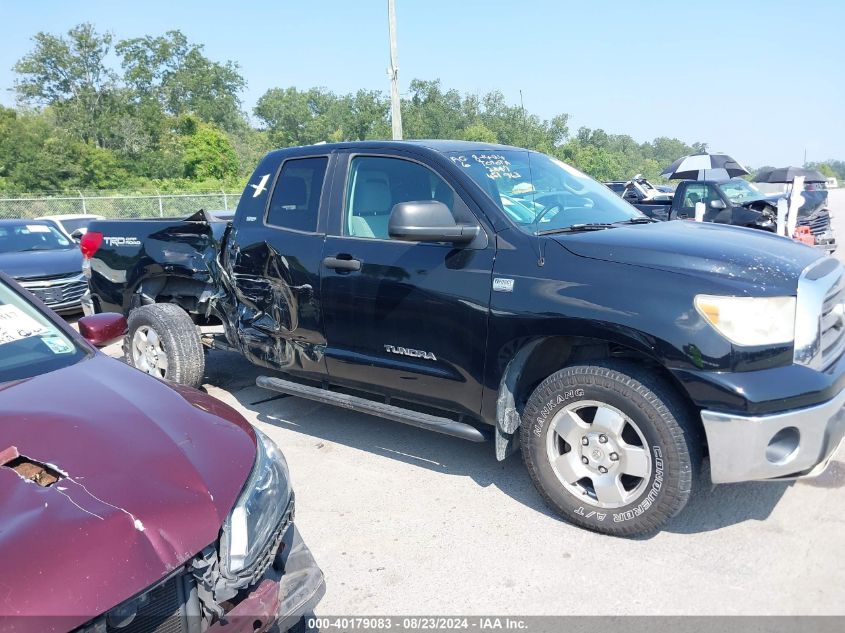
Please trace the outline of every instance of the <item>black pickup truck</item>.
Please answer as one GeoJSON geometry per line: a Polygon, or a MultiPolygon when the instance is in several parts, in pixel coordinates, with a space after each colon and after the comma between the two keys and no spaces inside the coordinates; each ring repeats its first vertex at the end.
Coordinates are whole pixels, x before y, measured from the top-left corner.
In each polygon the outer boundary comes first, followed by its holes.
{"type": "Polygon", "coordinates": [[[772,232],[776,231],[777,201],[772,197],[766,196],[754,190],[753,185],[742,179],[734,179],[725,181],[680,181],[673,196],[646,200],[637,197],[638,189],[636,185],[627,187],[622,196],[645,214],[659,220],[695,219],[695,203],[702,202],[705,206],[704,221],[766,230],[772,232]]]}
{"type": "Polygon", "coordinates": [[[761,231],[699,223],[651,221],[602,185],[554,158],[518,148],[456,141],[382,142],[319,145],[273,151],[262,160],[243,193],[232,223],[216,222],[201,212],[184,220],[95,221],[81,243],[89,280],[87,310],[127,313],[126,360],[140,369],[169,380],[196,385],[203,379],[203,347],[235,351],[269,371],[257,381],[262,387],[354,409],[474,441],[492,440],[500,461],[519,446],[534,483],[547,503],[568,521],[605,534],[632,535],[654,530],[683,508],[696,484],[703,457],[708,455],[714,483],[789,478],[817,473],[826,466],[845,434],[845,281],[841,264],[813,249],[761,231]],[[211,335],[202,326],[222,323],[224,334],[211,335]]]}

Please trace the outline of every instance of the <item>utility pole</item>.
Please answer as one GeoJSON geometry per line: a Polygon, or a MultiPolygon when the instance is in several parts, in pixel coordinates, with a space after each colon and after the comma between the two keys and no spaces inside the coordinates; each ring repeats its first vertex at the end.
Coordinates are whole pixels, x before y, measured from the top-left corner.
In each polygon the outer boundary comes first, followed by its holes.
{"type": "Polygon", "coordinates": [[[397,50],[396,31],[395,0],[388,0],[389,35],[390,41],[390,67],[387,72],[391,82],[391,110],[392,136],[394,140],[402,140],[403,137],[398,80],[397,50]]]}

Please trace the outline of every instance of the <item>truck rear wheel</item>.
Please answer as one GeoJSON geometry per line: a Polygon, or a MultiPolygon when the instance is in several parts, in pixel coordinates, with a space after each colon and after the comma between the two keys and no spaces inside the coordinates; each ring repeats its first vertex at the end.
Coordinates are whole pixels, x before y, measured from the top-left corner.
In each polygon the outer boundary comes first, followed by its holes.
{"type": "Polygon", "coordinates": [[[683,509],[689,498],[700,466],[701,446],[688,408],[672,389],[640,367],[631,363],[608,361],[565,368],[548,377],[532,393],[524,410],[521,435],[523,457],[533,481],[548,505],[567,521],[596,532],[617,536],[631,536],[654,531],[683,509]]]}
{"type": "Polygon", "coordinates": [[[186,386],[199,387],[202,383],[205,361],[202,347],[196,326],[186,312],[179,305],[162,303],[142,306],[129,312],[128,329],[124,342],[124,355],[127,363],[153,376],[186,386]]]}

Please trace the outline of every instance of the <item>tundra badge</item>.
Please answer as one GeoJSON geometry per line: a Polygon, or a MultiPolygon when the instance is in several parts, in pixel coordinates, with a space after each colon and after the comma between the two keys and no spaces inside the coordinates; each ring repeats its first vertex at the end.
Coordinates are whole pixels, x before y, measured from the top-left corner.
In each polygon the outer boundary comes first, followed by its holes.
{"type": "Polygon", "coordinates": [[[417,358],[421,358],[431,360],[437,360],[436,356],[433,353],[421,350],[412,349],[390,345],[384,345],[385,350],[390,353],[417,358]]]}

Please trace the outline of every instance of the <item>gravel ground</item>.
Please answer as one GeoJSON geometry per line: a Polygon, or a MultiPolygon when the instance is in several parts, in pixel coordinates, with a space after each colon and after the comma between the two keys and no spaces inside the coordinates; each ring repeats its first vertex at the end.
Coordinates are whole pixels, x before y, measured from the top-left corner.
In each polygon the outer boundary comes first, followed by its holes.
{"type": "MultiPolygon", "coordinates": [[[[328,589],[317,615],[473,614],[528,615],[567,614],[845,614],[845,565],[838,559],[845,548],[845,456],[842,452],[822,477],[795,483],[760,483],[711,486],[707,474],[687,508],[661,532],[648,538],[625,540],[595,535],[560,521],[547,510],[533,487],[518,455],[498,464],[491,445],[475,444],[293,397],[282,397],[254,386],[259,370],[232,353],[211,352],[206,373],[207,391],[233,406],[280,444],[290,464],[297,496],[297,524],[324,571],[328,589]]],[[[845,240],[845,189],[831,194],[835,230],[845,240]]]]}

